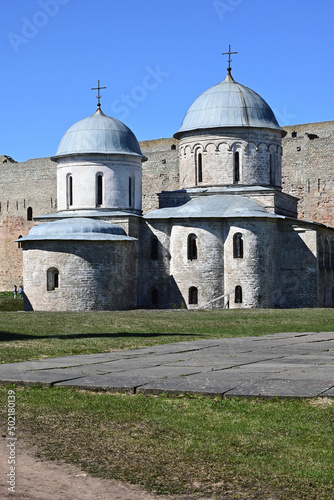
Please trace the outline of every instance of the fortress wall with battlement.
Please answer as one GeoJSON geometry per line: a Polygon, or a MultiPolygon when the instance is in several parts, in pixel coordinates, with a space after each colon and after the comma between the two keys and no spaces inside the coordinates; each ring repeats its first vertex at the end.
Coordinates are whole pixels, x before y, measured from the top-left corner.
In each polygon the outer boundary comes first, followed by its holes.
{"type": "Polygon", "coordinates": [[[28,220],[31,216],[45,214],[55,211],[57,206],[56,193],[56,164],[48,158],[31,159],[26,162],[15,163],[2,156],[4,162],[0,166],[0,286],[0,290],[11,290],[15,284],[19,286],[22,282],[22,250],[15,240],[21,236],[27,235],[34,224],[33,220],[28,220]]]}
{"type": "Polygon", "coordinates": [[[287,134],[283,141],[282,172],[282,187],[284,191],[299,198],[298,211],[298,217],[305,220],[314,221],[334,227],[334,121],[296,125],[285,127],[287,134]]]}

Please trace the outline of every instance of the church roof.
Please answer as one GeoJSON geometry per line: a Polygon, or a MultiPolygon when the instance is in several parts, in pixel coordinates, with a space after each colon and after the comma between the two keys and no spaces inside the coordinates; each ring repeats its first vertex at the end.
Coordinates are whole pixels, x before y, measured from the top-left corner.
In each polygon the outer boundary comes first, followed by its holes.
{"type": "Polygon", "coordinates": [[[236,82],[229,72],[225,79],[220,83],[208,89],[197,98],[187,111],[180,129],[174,135],[175,138],[179,138],[183,132],[205,129],[228,127],[251,127],[273,129],[280,131],[282,136],[286,135],[285,131],[280,127],[271,108],[261,96],[249,88],[236,82]]]}
{"type": "Polygon", "coordinates": [[[15,241],[23,242],[26,241],[63,240],[96,240],[101,241],[105,240],[109,241],[122,240],[134,240],[136,238],[128,237],[122,227],[116,224],[111,224],[107,222],[99,220],[95,220],[88,218],[73,218],[69,219],[65,219],[34,226],[30,231],[28,235],[15,241]]]}
{"type": "Polygon", "coordinates": [[[120,121],[104,114],[99,107],[96,112],[91,116],[77,122],[68,129],[61,141],[55,156],[52,159],[56,160],[57,158],[70,155],[93,153],[104,154],[124,154],[138,156],[145,158],[141,151],[139,144],[133,132],[124,124],[120,121]]]}
{"type": "Polygon", "coordinates": [[[170,207],[153,210],[144,216],[145,219],[167,219],[190,218],[235,218],[246,217],[285,218],[270,212],[259,203],[246,197],[238,195],[203,195],[198,197],[194,198],[182,205],[177,207],[170,207]]]}

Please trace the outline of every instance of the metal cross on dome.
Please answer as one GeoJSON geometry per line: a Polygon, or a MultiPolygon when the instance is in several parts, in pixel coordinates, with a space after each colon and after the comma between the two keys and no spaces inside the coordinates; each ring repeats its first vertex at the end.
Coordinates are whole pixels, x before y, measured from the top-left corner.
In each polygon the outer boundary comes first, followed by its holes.
{"type": "Polygon", "coordinates": [[[98,95],[96,96],[98,100],[98,108],[102,107],[101,106],[100,99],[102,97],[100,93],[101,88],[102,89],[106,89],[108,87],[100,87],[100,80],[98,80],[98,87],[94,88],[91,88],[91,90],[98,90],[98,95]]]}
{"type": "Polygon", "coordinates": [[[229,51],[221,54],[223,55],[227,55],[228,53],[229,57],[228,62],[229,65],[227,69],[228,71],[229,76],[231,73],[231,63],[232,59],[231,58],[231,54],[236,54],[239,52],[232,52],[231,49],[231,45],[229,45],[229,51]]]}

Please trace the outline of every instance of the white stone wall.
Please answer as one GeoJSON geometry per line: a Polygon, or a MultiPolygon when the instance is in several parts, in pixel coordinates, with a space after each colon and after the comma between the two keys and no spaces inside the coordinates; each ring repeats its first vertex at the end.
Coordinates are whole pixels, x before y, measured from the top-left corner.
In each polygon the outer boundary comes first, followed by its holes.
{"type": "Polygon", "coordinates": [[[159,290],[160,307],[180,306],[182,302],[190,309],[204,306],[213,300],[209,307],[222,307],[228,301],[228,297],[214,300],[229,293],[229,308],[312,307],[318,302],[317,294],[329,306],[333,291],[333,269],[323,269],[317,273],[317,240],[315,228],[296,224],[288,219],[251,219],[241,218],[228,221],[211,219],[180,221],[151,221],[142,232],[141,269],[141,290],[142,306],[150,307],[150,293],[152,285],[159,290]],[[197,259],[189,260],[187,250],[188,235],[196,234],[197,250],[197,259]],[[149,259],[150,238],[155,234],[159,241],[159,259],[155,261],[149,259]],[[237,258],[233,251],[233,238],[236,233],[241,233],[243,242],[243,258],[237,258]],[[193,305],[189,304],[189,287],[196,287],[198,291],[198,304],[193,305]],[[242,290],[242,303],[235,303],[235,289],[239,285],[242,290]]]}
{"type": "Polygon", "coordinates": [[[175,222],[172,226],[170,247],[171,257],[170,272],[182,296],[184,304],[189,308],[196,308],[202,306],[211,300],[224,294],[224,281],[223,277],[224,267],[224,260],[222,234],[222,226],[220,221],[210,220],[205,220],[199,221],[193,220],[186,222],[175,222]],[[189,260],[187,251],[188,236],[193,233],[196,237],[197,247],[197,259],[189,260]],[[198,305],[193,305],[189,304],[189,289],[195,286],[198,290],[198,305]]]}
{"type": "Polygon", "coordinates": [[[227,222],[224,226],[224,237],[225,245],[224,260],[225,264],[224,269],[224,279],[225,293],[232,293],[230,297],[230,308],[256,308],[258,307],[267,308],[272,306],[272,297],[274,282],[274,277],[276,258],[276,224],[270,220],[235,219],[227,222]],[[238,258],[234,257],[233,250],[233,236],[238,233],[242,234],[243,246],[243,258],[238,258]],[[242,290],[242,303],[235,303],[235,287],[240,286],[242,290]]]}
{"type": "Polygon", "coordinates": [[[97,200],[96,177],[100,172],[103,176],[103,203],[98,208],[133,209],[137,211],[141,211],[142,203],[142,170],[140,157],[120,155],[109,155],[105,156],[99,155],[92,155],[87,157],[79,156],[58,159],[57,174],[57,186],[58,210],[64,210],[91,209],[97,207],[97,200]],[[67,178],[71,174],[73,181],[73,205],[69,205],[68,195],[67,178]],[[129,177],[132,177],[132,206],[129,205],[129,177]]]}
{"type": "Polygon", "coordinates": [[[25,310],[50,311],[76,311],[130,309],[137,307],[138,297],[138,244],[134,241],[94,242],[48,241],[50,242],[25,242],[23,254],[25,303],[25,310]],[[50,291],[47,290],[47,271],[51,267],[59,270],[59,288],[50,291]]]}
{"type": "Polygon", "coordinates": [[[248,128],[237,128],[233,129],[192,132],[183,135],[179,142],[180,189],[202,185],[234,185],[234,153],[238,150],[240,161],[240,179],[238,184],[249,185],[281,186],[281,136],[280,131],[248,128]],[[196,158],[200,151],[202,155],[202,182],[198,182],[196,175],[196,158]],[[270,158],[272,154],[272,175],[270,171],[270,158]]]}
{"type": "MultiPolygon", "coordinates": [[[[272,307],[272,297],[275,284],[276,258],[276,221],[239,219],[232,222],[221,219],[204,219],[200,221],[193,220],[174,222],[155,221],[148,225],[151,234],[157,235],[162,250],[158,261],[149,261],[149,255],[145,263],[145,249],[143,253],[142,283],[152,283],[167,296],[169,291],[169,303],[180,306],[182,302],[190,309],[204,306],[213,301],[208,307],[222,307],[229,301],[229,308],[272,307]],[[235,258],[233,251],[233,235],[241,232],[243,241],[243,258],[235,258]],[[196,236],[197,250],[197,259],[188,260],[188,237],[191,233],[196,236]],[[189,304],[189,290],[192,286],[198,288],[198,304],[193,305],[189,304]],[[235,303],[235,286],[242,286],[242,303],[235,303]],[[231,292],[230,297],[218,298],[231,292]]],[[[147,248],[149,248],[149,240],[147,236],[147,248]]],[[[160,304],[163,308],[169,305],[160,304]]]]}

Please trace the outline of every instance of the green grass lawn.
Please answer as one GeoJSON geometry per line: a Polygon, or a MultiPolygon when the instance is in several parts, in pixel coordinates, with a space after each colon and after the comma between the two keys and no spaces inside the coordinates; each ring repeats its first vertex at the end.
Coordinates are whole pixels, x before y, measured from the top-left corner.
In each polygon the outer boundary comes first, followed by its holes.
{"type": "MultiPolygon", "coordinates": [[[[213,495],[217,498],[269,499],[332,499],[334,488],[333,450],[334,446],[334,401],[325,399],[309,400],[224,400],[195,397],[146,397],[141,395],[131,396],[88,392],[62,388],[16,388],[16,414],[18,422],[17,437],[29,441],[37,448],[38,456],[43,459],[61,460],[78,465],[86,471],[103,478],[113,478],[143,486],[147,490],[161,493],[195,495],[213,495]],[[230,496],[225,496],[225,491],[231,491],[230,496]]],[[[6,432],[6,407],[2,403],[0,412],[3,432],[6,432]]],[[[0,389],[1,400],[5,403],[8,387],[0,389]]]]}
{"type": "Polygon", "coordinates": [[[19,293],[17,293],[17,297],[18,298],[14,299],[13,294],[13,292],[0,292],[0,312],[3,311],[11,312],[16,311],[23,311],[23,299],[19,299],[19,293]]]}
{"type": "MultiPolygon", "coordinates": [[[[135,396],[88,392],[62,388],[17,387],[17,438],[27,440],[34,444],[40,457],[50,459],[63,459],[69,463],[74,463],[93,474],[138,484],[151,491],[162,493],[194,495],[212,495],[216,498],[271,499],[333,499],[334,483],[333,450],[334,409],[333,400],[223,400],[197,397],[135,396]]],[[[334,331],[334,309],[296,309],[292,310],[237,310],[191,311],[184,310],[150,311],[145,310],[90,313],[42,313],[0,312],[0,362],[8,362],[62,355],[102,352],[188,340],[269,334],[277,332],[334,331]]],[[[0,387],[0,413],[2,430],[6,434],[6,400],[8,387],[0,387]]]]}
{"type": "Polygon", "coordinates": [[[147,310],[77,313],[0,312],[0,362],[12,362],[47,357],[102,352],[155,345],[181,341],[239,336],[260,335],[280,332],[327,331],[334,331],[334,309],[300,309],[278,310],[258,309],[246,310],[237,310],[191,311],[185,310],[167,310],[159,311],[147,310]]]}

